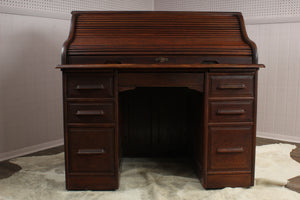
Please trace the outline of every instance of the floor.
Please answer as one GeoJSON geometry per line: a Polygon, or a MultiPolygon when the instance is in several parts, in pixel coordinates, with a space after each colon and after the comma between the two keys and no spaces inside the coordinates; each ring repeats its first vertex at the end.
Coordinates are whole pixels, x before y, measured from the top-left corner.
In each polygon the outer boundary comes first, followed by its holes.
{"type": "MultiPolygon", "coordinates": [[[[4,161],[0,162],[0,179],[3,179],[8,177],[15,173],[21,169],[18,165],[13,164],[8,161],[4,161]]],[[[261,138],[257,138],[256,142],[257,146],[268,144],[279,143],[285,143],[294,144],[298,147],[297,148],[291,152],[291,157],[295,160],[300,163],[300,144],[279,141],[277,140],[273,140],[261,138]]],[[[63,146],[53,148],[26,155],[27,156],[33,156],[50,155],[59,153],[64,151],[63,146]]],[[[300,175],[289,180],[289,183],[285,186],[288,188],[295,191],[300,193],[300,175]]]]}

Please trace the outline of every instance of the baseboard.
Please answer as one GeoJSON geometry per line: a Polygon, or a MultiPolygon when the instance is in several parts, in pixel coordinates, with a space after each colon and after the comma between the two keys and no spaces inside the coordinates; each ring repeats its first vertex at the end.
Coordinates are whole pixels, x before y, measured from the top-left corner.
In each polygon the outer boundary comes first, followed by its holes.
{"type": "Polygon", "coordinates": [[[0,161],[2,161],[17,157],[25,155],[43,150],[55,147],[62,145],[63,145],[63,139],[59,139],[57,140],[56,140],[40,144],[27,147],[22,148],[15,150],[3,153],[0,153],[0,161]]]}
{"type": "Polygon", "coordinates": [[[289,142],[295,143],[299,143],[300,145],[300,136],[296,137],[297,136],[292,136],[282,135],[271,133],[257,131],[257,137],[262,137],[262,138],[278,140],[289,142]]]}
{"type": "MultiPolygon", "coordinates": [[[[40,144],[27,147],[3,153],[0,153],[0,161],[6,160],[17,157],[25,155],[39,151],[63,145],[63,139],[59,139],[57,140],[56,140],[40,144]]],[[[257,131],[257,137],[260,137],[270,139],[279,140],[288,142],[299,143],[300,145],[300,137],[290,136],[276,134],[272,134],[270,133],[257,131]]]]}

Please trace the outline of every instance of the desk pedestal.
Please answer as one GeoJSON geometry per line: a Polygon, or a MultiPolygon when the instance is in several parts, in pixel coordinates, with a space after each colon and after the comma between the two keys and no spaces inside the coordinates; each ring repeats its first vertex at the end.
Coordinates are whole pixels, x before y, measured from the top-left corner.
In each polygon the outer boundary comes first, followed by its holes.
{"type": "Polygon", "coordinates": [[[131,69],[121,68],[116,65],[105,68],[97,67],[85,69],[73,67],[66,68],[62,67],[63,73],[64,97],[64,112],[66,171],[66,177],[67,189],[73,189],[108,190],[117,189],[119,184],[119,168],[122,151],[125,156],[169,156],[179,155],[191,157],[195,164],[198,177],[205,188],[217,188],[243,186],[248,187],[254,184],[254,167],[255,153],[256,111],[257,65],[250,65],[247,69],[235,67],[217,68],[202,67],[190,69],[131,69]]]}

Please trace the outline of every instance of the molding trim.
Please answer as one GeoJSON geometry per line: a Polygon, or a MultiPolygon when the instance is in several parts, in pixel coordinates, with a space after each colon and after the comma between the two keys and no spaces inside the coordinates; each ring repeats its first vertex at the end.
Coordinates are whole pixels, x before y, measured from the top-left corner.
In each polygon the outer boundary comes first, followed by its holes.
{"type": "MultiPolygon", "coordinates": [[[[30,16],[40,17],[57,19],[66,20],[70,20],[71,18],[71,14],[69,13],[52,12],[35,10],[23,8],[13,8],[2,6],[0,6],[0,13],[30,16]]],[[[300,16],[276,16],[256,17],[246,17],[244,16],[245,23],[246,25],[267,24],[289,23],[300,23],[300,16]]],[[[153,4],[152,11],[156,11],[154,3],[153,4]]]]}
{"type": "Polygon", "coordinates": [[[64,143],[63,139],[59,139],[54,141],[46,142],[44,143],[31,146],[22,148],[15,150],[7,152],[1,153],[0,154],[0,161],[2,161],[17,157],[25,155],[36,152],[47,149],[59,146],[64,144],[64,143]]]}
{"type": "Polygon", "coordinates": [[[262,138],[278,140],[289,142],[295,143],[299,143],[300,145],[300,136],[296,137],[298,136],[290,136],[277,134],[264,132],[257,131],[257,137],[262,137],[262,138]]]}
{"type": "Polygon", "coordinates": [[[266,24],[271,24],[288,23],[300,23],[300,16],[289,16],[291,17],[285,16],[280,16],[282,17],[277,16],[273,16],[271,17],[245,17],[245,24],[248,25],[266,24]]]}
{"type": "Polygon", "coordinates": [[[71,18],[71,13],[66,14],[68,13],[51,12],[34,10],[22,8],[12,8],[1,6],[0,7],[0,13],[9,14],[19,15],[30,16],[38,17],[49,18],[65,20],[70,20],[71,18]]]}

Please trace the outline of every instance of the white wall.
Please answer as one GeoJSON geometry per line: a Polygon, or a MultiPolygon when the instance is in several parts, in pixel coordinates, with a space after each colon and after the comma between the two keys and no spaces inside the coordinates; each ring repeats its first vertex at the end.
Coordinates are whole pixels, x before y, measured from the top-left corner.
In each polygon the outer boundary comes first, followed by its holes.
{"type": "Polygon", "coordinates": [[[22,153],[25,151],[32,151],[43,146],[55,145],[62,142],[62,107],[61,76],[58,70],[54,69],[56,64],[60,62],[60,50],[63,42],[67,36],[69,26],[69,22],[65,20],[49,19],[37,17],[13,15],[9,14],[0,14],[0,112],[0,139],[1,143],[0,150],[0,159],[22,153]]]}
{"type": "Polygon", "coordinates": [[[266,64],[266,69],[260,70],[259,77],[258,122],[258,135],[267,137],[300,142],[300,78],[300,11],[300,0],[273,0],[263,1],[259,0],[247,1],[234,0],[230,1],[210,0],[128,0],[121,1],[113,0],[91,0],[87,1],[71,0],[62,1],[58,0],[49,1],[45,0],[23,1],[7,0],[0,2],[0,160],[5,159],[61,144],[63,135],[62,110],[61,72],[53,68],[60,62],[60,53],[63,42],[67,37],[69,29],[70,10],[155,10],[234,11],[242,11],[245,17],[249,37],[257,43],[259,54],[259,62],[266,64]]]}
{"type": "Polygon", "coordinates": [[[0,0],[0,12],[4,13],[21,14],[26,15],[41,16],[49,18],[68,19],[71,17],[70,12],[74,10],[153,10],[154,6],[154,0],[83,0],[25,0],[27,1],[21,0],[0,0]]]}
{"type": "Polygon", "coordinates": [[[70,26],[70,11],[81,8],[87,10],[153,10],[153,1],[141,0],[134,1],[130,0],[119,1],[109,0],[100,1],[96,0],[82,1],[77,0],[61,1],[57,0],[51,1],[44,0],[40,1],[23,1],[7,0],[5,1],[0,1],[0,161],[3,160],[58,145],[63,144],[62,84],[61,79],[61,72],[55,68],[57,64],[60,64],[60,55],[62,44],[67,38],[70,26]]]}
{"type": "Polygon", "coordinates": [[[62,110],[61,73],[54,68],[60,61],[60,51],[63,41],[66,39],[69,27],[69,22],[65,20],[49,19],[37,17],[6,14],[0,13],[0,20],[0,112],[0,157],[8,157],[27,151],[32,151],[43,144],[47,146],[56,144],[62,142],[62,110]]]}
{"type": "Polygon", "coordinates": [[[229,1],[213,0],[155,0],[154,7],[155,10],[175,10],[198,11],[238,11],[243,13],[246,23],[246,27],[249,37],[257,44],[259,57],[259,63],[265,64],[266,68],[260,70],[259,75],[258,100],[258,118],[257,135],[263,137],[291,141],[300,143],[300,11],[300,0],[255,0],[251,1],[247,0],[233,0],[229,1]]]}
{"type": "Polygon", "coordinates": [[[300,143],[300,36],[300,22],[298,23],[260,24],[247,25],[247,30],[250,38],[256,42],[258,48],[259,58],[259,62],[266,64],[266,69],[260,70],[259,74],[258,107],[258,124],[257,131],[259,136],[296,142],[300,143]]]}
{"type": "Polygon", "coordinates": [[[300,16],[299,10],[300,8],[300,0],[238,0],[154,0],[154,10],[164,10],[199,11],[230,11],[243,12],[243,15],[247,17],[258,17],[262,18],[271,17],[289,17],[300,16]]]}

